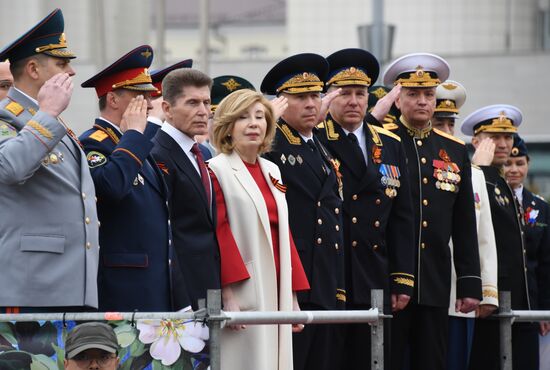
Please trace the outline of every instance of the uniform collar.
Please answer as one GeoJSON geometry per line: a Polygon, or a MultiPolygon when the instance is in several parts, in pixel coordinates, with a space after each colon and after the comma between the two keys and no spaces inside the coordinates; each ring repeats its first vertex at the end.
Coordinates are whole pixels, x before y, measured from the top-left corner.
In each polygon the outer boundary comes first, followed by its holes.
{"type": "Polygon", "coordinates": [[[118,126],[117,126],[113,123],[105,118],[100,116],[99,119],[103,120],[104,121],[110,125],[114,130],[122,136],[123,133],[122,132],[118,126]]]}
{"type": "Polygon", "coordinates": [[[400,117],[400,121],[407,130],[408,134],[413,137],[423,139],[427,137],[431,134],[432,129],[432,125],[431,121],[428,122],[428,126],[422,129],[419,129],[414,127],[407,122],[403,116],[402,114],[400,117]]]}

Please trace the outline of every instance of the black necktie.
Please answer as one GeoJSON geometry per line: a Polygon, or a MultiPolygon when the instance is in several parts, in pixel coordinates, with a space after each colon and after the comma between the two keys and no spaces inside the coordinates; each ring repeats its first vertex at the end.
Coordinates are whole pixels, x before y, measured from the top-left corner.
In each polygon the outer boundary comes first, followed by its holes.
{"type": "Polygon", "coordinates": [[[352,144],[352,148],[356,155],[363,159],[364,162],[364,156],[360,146],[358,140],[357,136],[353,133],[350,133],[347,135],[352,144]]]}
{"type": "Polygon", "coordinates": [[[309,139],[308,138],[307,143],[309,146],[311,150],[315,152],[317,148],[313,140],[314,139],[309,139]]]}

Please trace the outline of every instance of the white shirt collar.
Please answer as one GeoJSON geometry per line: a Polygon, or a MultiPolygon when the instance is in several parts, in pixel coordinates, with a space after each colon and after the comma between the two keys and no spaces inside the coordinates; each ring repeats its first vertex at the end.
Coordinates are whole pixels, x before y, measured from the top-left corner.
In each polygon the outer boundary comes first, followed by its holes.
{"type": "Polygon", "coordinates": [[[312,134],[308,137],[299,132],[299,134],[306,143],[309,141],[307,140],[313,139],[313,133],[310,133],[312,134]]]}
{"type": "Polygon", "coordinates": [[[185,134],[180,131],[167,121],[164,121],[160,129],[165,132],[175,140],[182,149],[186,153],[190,152],[193,145],[196,143],[194,139],[191,138],[185,134]]]}
{"type": "Polygon", "coordinates": [[[38,101],[27,94],[21,90],[19,89],[15,86],[12,87],[19,92],[19,93],[23,95],[31,101],[38,106],[38,101]]]}
{"type": "Polygon", "coordinates": [[[153,116],[148,116],[148,121],[159,126],[162,126],[163,122],[160,118],[153,116]]]}
{"type": "Polygon", "coordinates": [[[364,138],[363,123],[361,123],[361,124],[357,129],[352,132],[351,132],[347,130],[342,126],[341,126],[346,135],[347,135],[350,133],[352,133],[357,137],[358,141],[360,144],[364,142],[364,138]]]}
{"type": "Polygon", "coordinates": [[[521,184],[520,186],[514,189],[515,194],[520,204],[522,203],[523,199],[523,185],[521,184]]]}
{"type": "Polygon", "coordinates": [[[113,128],[122,135],[124,135],[123,134],[120,128],[116,125],[110,121],[105,118],[101,116],[98,118],[108,123],[113,128]]]}

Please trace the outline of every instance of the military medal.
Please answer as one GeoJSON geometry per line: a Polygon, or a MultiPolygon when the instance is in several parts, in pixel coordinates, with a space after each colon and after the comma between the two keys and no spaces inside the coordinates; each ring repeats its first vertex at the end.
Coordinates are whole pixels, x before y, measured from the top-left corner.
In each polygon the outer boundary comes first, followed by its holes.
{"type": "Polygon", "coordinates": [[[372,150],[372,159],[375,164],[380,164],[382,160],[381,161],[382,151],[381,146],[373,145],[372,150]]]}
{"type": "Polygon", "coordinates": [[[531,226],[535,226],[537,217],[538,217],[539,211],[531,207],[528,207],[525,211],[524,216],[525,224],[531,226]]]}
{"type": "Polygon", "coordinates": [[[452,161],[447,152],[443,148],[439,152],[439,157],[442,159],[434,159],[432,163],[434,169],[433,176],[438,180],[435,185],[437,189],[450,192],[456,193],[460,190],[458,185],[462,179],[458,173],[460,170],[457,164],[452,161]]]}
{"type": "Polygon", "coordinates": [[[288,161],[290,165],[294,166],[296,162],[296,159],[291,153],[288,157],[288,161]]]}
{"type": "Polygon", "coordinates": [[[397,196],[397,190],[400,186],[400,180],[399,182],[400,172],[397,166],[386,164],[380,164],[379,171],[381,175],[381,183],[385,188],[384,193],[390,198],[397,196]]]}

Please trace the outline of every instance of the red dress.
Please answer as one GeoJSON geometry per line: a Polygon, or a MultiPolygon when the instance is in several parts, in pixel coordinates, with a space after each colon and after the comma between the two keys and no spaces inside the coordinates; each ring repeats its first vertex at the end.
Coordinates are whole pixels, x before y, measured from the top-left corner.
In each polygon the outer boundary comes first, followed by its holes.
{"type": "MultiPolygon", "coordinates": [[[[220,185],[214,174],[210,172],[212,179],[213,186],[216,196],[217,218],[217,223],[216,232],[220,249],[221,265],[221,282],[223,286],[250,278],[233,236],[228,220],[224,196],[220,185]]],[[[253,164],[249,164],[243,161],[261,192],[266,203],[269,217],[274,259],[277,275],[279,279],[280,264],[279,257],[279,240],[278,217],[277,205],[272,193],[270,187],[261,170],[259,163],[253,164]]],[[[310,289],[308,281],[293,240],[290,234],[291,261],[292,275],[292,291],[298,291],[310,289]]]]}

